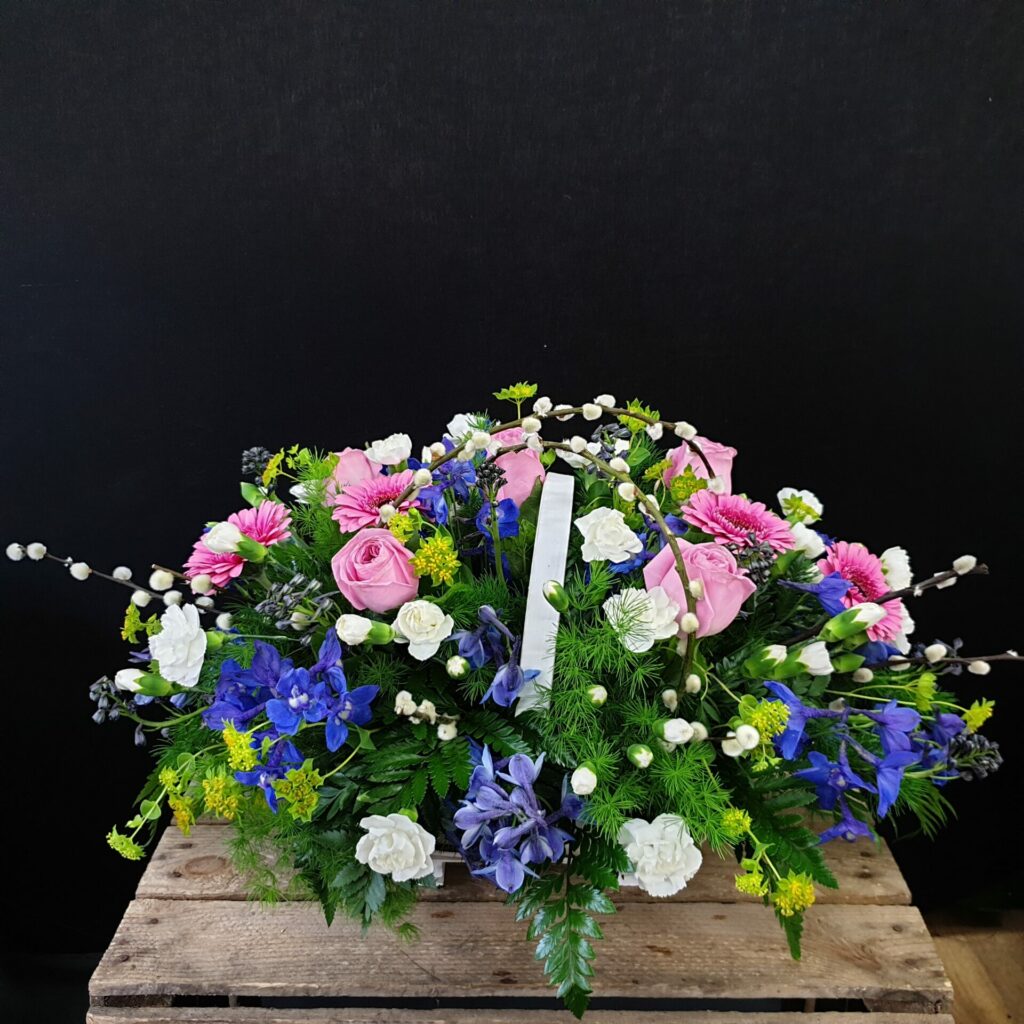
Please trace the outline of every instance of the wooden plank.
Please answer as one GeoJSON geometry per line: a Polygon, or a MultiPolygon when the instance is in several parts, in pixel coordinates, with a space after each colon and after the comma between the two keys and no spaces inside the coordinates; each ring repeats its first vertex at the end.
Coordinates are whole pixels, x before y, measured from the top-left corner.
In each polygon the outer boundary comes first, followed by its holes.
{"type": "MultiPolygon", "coordinates": [[[[358,925],[345,921],[328,928],[313,905],[288,902],[265,908],[247,902],[136,899],[131,905],[89,986],[94,1003],[109,997],[151,995],[435,998],[504,996],[547,997],[551,995],[522,928],[504,906],[471,902],[455,907],[423,903],[410,916],[427,938],[412,946],[377,928],[361,938],[358,925]]],[[[684,908],[662,904],[626,904],[602,923],[606,937],[599,945],[595,996],[689,999],[871,998],[898,1001],[902,1010],[946,1011],[953,993],[919,912],[913,907],[820,906],[807,920],[803,961],[791,960],[774,917],[760,906],[693,903],[684,908]]]]}
{"type": "MultiPolygon", "coordinates": [[[[94,1007],[88,1013],[85,1024],[577,1024],[576,1018],[567,1012],[544,1010],[519,1010],[501,1011],[473,1009],[395,1010],[391,1009],[314,1009],[292,1010],[249,1008],[178,1008],[172,1009],[106,1008],[94,1007]]],[[[791,1013],[753,1013],[745,1011],[645,1011],[588,1011],[584,1019],[587,1024],[637,1024],[638,1020],[655,1024],[954,1024],[954,1018],[945,1014],[791,1013]]]]}
{"type": "MultiPolygon", "coordinates": [[[[227,832],[223,825],[199,823],[194,828],[186,839],[175,826],[167,827],[138,886],[137,897],[158,899],[239,900],[247,898],[245,882],[231,867],[224,844],[227,832]]],[[[818,888],[817,897],[820,904],[910,905],[910,894],[892,854],[885,845],[833,843],[826,850],[828,861],[840,884],[839,890],[818,888]]],[[[706,851],[703,866],[694,880],[681,893],[669,898],[652,897],[636,888],[625,889],[615,897],[617,902],[681,903],[704,902],[760,902],[735,890],[734,878],[739,869],[733,862],[706,851]]],[[[463,865],[450,865],[446,870],[446,886],[437,890],[423,890],[422,899],[440,902],[504,901],[504,895],[488,882],[471,877],[463,865]]]]}

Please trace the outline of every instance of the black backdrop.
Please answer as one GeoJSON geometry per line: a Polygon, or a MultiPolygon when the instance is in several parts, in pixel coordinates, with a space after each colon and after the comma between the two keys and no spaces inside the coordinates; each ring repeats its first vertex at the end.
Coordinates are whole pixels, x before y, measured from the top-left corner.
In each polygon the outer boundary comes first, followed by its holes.
{"type": "MultiPolygon", "coordinates": [[[[915,609],[924,638],[965,634],[976,653],[1020,643],[1018,472],[1021,456],[1023,15],[1010,3],[435,3],[49,3],[8,0],[0,9],[3,85],[0,118],[4,461],[3,539],[40,540],[101,567],[181,561],[201,522],[237,507],[237,453],[250,444],[354,444],[399,429],[431,441],[452,412],[482,405],[487,391],[525,377],[559,400],[586,400],[599,391],[641,397],[740,449],[739,485],[764,498],[784,484],[810,487],[825,499],[830,531],[880,548],[903,542],[923,572],[968,549],[993,563],[994,576],[923,598],[915,609]]],[[[124,663],[117,631],[123,595],[100,582],[74,583],[55,565],[2,568],[4,844],[7,883],[32,899],[4,913],[6,934],[28,958],[104,947],[138,875],[104,848],[103,833],[126,814],[147,763],[125,728],[91,724],[87,683],[124,663]]],[[[921,903],[1001,904],[1013,896],[1016,849],[1001,840],[1018,807],[1019,753],[1009,749],[1010,767],[990,783],[958,788],[960,816],[937,847],[911,840],[896,851],[921,903]]],[[[1009,742],[1019,731],[1024,675],[1005,668],[963,690],[1000,699],[991,735],[1009,742]]]]}

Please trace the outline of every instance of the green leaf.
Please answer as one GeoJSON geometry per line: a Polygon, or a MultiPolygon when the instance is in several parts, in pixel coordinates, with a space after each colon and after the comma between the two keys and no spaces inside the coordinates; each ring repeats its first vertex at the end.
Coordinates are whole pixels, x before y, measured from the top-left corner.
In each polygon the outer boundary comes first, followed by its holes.
{"type": "Polygon", "coordinates": [[[160,804],[151,800],[142,800],[139,806],[140,817],[146,821],[155,821],[160,819],[162,809],[160,804]]]}
{"type": "Polygon", "coordinates": [[[801,960],[801,940],[803,928],[803,913],[796,913],[791,916],[783,916],[777,912],[777,917],[784,931],[792,958],[796,960],[801,960]]]}
{"type": "Polygon", "coordinates": [[[435,756],[430,763],[430,778],[431,784],[436,794],[443,799],[446,796],[451,784],[451,777],[448,769],[444,761],[443,757],[435,756]]]}
{"type": "Polygon", "coordinates": [[[371,880],[366,892],[364,917],[368,919],[382,907],[387,894],[384,876],[371,871],[371,880]]]}
{"type": "Polygon", "coordinates": [[[251,506],[255,508],[260,506],[265,499],[265,496],[259,487],[252,483],[243,481],[240,485],[240,490],[242,498],[251,506]]]}
{"type": "Polygon", "coordinates": [[[419,805],[423,800],[425,796],[428,783],[428,775],[427,770],[420,768],[413,776],[409,784],[408,793],[408,801],[413,806],[419,805]]]}

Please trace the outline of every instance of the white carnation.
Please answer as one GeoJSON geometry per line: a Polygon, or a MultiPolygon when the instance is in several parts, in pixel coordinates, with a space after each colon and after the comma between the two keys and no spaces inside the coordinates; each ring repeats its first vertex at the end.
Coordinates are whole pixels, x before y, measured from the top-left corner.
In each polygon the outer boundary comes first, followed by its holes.
{"type": "Polygon", "coordinates": [[[637,818],[626,822],[619,831],[618,839],[631,863],[640,888],[653,896],[670,896],[680,891],[695,874],[702,864],[702,854],[694,842],[682,817],[670,814],[661,814],[650,822],[637,818]]]}
{"type": "Polygon", "coordinates": [[[190,605],[169,607],[160,618],[161,631],[149,638],[149,650],[152,657],[159,665],[160,677],[189,689],[197,684],[202,669],[207,643],[207,637],[200,624],[197,607],[190,605]]]}
{"type": "Polygon", "coordinates": [[[807,645],[801,649],[797,656],[797,660],[807,673],[813,676],[830,676],[834,671],[826,644],[820,640],[807,645]]]}
{"type": "Polygon", "coordinates": [[[886,582],[891,590],[900,590],[910,586],[912,582],[912,572],[908,553],[903,547],[896,546],[886,549],[880,556],[883,571],[886,578],[886,582]]]}
{"type": "Polygon", "coordinates": [[[400,608],[393,626],[395,633],[395,643],[409,643],[409,654],[419,661],[426,661],[438,652],[441,642],[451,635],[454,625],[452,617],[446,614],[437,605],[425,600],[414,600],[405,604],[400,608]]]}
{"type": "Polygon", "coordinates": [[[643,546],[639,538],[628,526],[621,511],[605,507],[600,507],[575,521],[575,525],[584,538],[581,555],[584,561],[606,560],[615,563],[624,561],[641,551],[643,546]]]}
{"type": "Polygon", "coordinates": [[[608,598],[602,606],[605,616],[627,649],[636,653],[648,651],[657,640],[666,639],[676,635],[678,628],[676,618],[679,612],[679,605],[671,599],[661,586],[645,590],[634,588],[626,588],[608,598]]]}
{"type": "Polygon", "coordinates": [[[368,866],[376,873],[391,876],[397,883],[424,877],[433,871],[432,855],[435,845],[435,838],[421,826],[404,815],[397,813],[392,813],[386,816],[373,815],[360,819],[360,827],[368,832],[357,843],[355,854],[357,861],[368,866]]]}
{"type": "Polygon", "coordinates": [[[202,536],[202,542],[209,550],[215,553],[233,553],[237,551],[239,543],[243,540],[243,534],[234,524],[224,521],[216,524],[202,536]]]}
{"type": "Polygon", "coordinates": [[[394,433],[383,439],[375,440],[366,450],[367,457],[372,461],[382,465],[397,465],[405,461],[410,457],[412,449],[412,442],[409,434],[399,433],[394,433]]]}

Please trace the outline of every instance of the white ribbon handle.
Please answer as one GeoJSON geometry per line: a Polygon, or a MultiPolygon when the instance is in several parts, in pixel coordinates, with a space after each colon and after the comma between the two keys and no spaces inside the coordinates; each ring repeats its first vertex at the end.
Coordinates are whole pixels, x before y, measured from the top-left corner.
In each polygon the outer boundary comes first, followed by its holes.
{"type": "Polygon", "coordinates": [[[524,684],[517,703],[516,715],[531,709],[549,707],[549,692],[553,681],[555,657],[555,644],[560,615],[558,611],[544,598],[543,585],[551,579],[563,584],[572,520],[572,503],[575,480],[573,475],[548,473],[542,486],[526,605],[520,663],[524,670],[537,669],[540,675],[524,684]]]}

